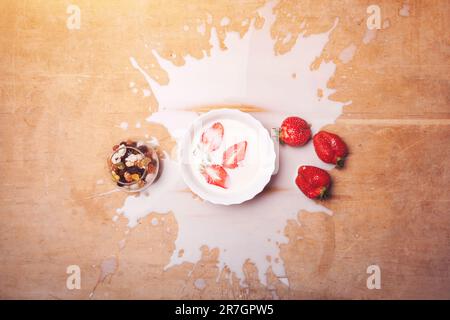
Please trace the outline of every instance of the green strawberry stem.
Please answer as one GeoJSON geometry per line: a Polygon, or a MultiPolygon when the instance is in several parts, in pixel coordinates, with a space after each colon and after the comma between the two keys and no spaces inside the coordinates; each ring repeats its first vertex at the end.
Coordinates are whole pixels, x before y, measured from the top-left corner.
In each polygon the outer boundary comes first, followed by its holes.
{"type": "Polygon", "coordinates": [[[336,167],[343,168],[345,162],[345,158],[338,157],[337,160],[336,165],[338,166],[336,167]]]}
{"type": "Polygon", "coordinates": [[[328,198],[329,194],[328,192],[328,188],[326,187],[322,187],[322,189],[318,197],[316,197],[320,200],[323,200],[327,198],[328,198]]]}

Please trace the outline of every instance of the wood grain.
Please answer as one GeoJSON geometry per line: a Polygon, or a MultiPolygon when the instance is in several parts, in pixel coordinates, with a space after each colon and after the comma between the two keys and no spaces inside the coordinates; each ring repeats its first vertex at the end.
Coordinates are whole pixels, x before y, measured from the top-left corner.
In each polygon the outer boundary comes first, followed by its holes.
{"type": "MultiPolygon", "coordinates": [[[[277,18],[272,30],[277,55],[290,50],[298,34],[315,34],[328,30],[338,16],[339,22],[319,61],[334,61],[338,67],[328,86],[336,90],[332,99],[352,102],[338,121],[328,128],[346,138],[351,152],[347,168],[335,172],[334,196],[327,205],[336,213],[332,217],[309,213],[299,215],[300,224],[289,221],[284,232],[291,241],[280,248],[291,286],[285,287],[272,274],[268,287],[261,286],[251,263],[245,265],[248,288],[227,282],[222,275],[216,283],[218,249],[202,247],[202,259],[194,265],[186,263],[163,271],[174,248],[177,225],[173,215],[167,215],[164,223],[155,227],[150,224],[152,214],[130,233],[123,249],[116,244],[124,237],[125,221],[111,222],[115,209],[123,203],[125,195],[119,193],[111,197],[92,196],[109,190],[109,185],[95,182],[105,178],[104,158],[113,142],[122,140],[125,132],[116,126],[126,117],[131,125],[126,136],[139,136],[149,131],[160,140],[162,149],[171,151],[175,143],[163,126],[145,123],[135,129],[134,124],[159,108],[154,97],[145,99],[130,92],[128,80],[135,73],[129,65],[130,53],[155,64],[149,71],[150,76],[163,84],[170,80],[149,49],[180,66],[188,55],[200,60],[208,52],[211,29],[207,28],[204,36],[182,30],[185,24],[192,25],[211,16],[221,44],[229,32],[245,33],[244,20],[253,19],[257,25],[263,23],[256,10],[265,3],[257,0],[236,1],[77,1],[82,11],[82,28],[75,31],[66,29],[66,8],[69,2],[17,0],[0,2],[0,159],[1,169],[0,215],[0,298],[86,299],[98,281],[101,261],[114,255],[118,262],[118,270],[96,289],[96,298],[209,299],[279,298],[286,299],[450,298],[450,200],[448,189],[450,178],[450,42],[450,6],[448,1],[409,0],[409,17],[399,16],[403,1],[377,1],[389,26],[379,31],[370,43],[363,45],[367,0],[337,1],[279,1],[275,11],[277,18]],[[66,265],[79,264],[82,270],[82,290],[66,290],[66,265]],[[382,290],[366,290],[366,267],[371,264],[381,265],[382,290]],[[355,56],[347,64],[339,60],[340,52],[353,43],[357,46],[355,56]],[[198,276],[209,283],[204,290],[197,290],[193,283],[198,276]],[[220,26],[220,20],[226,16],[231,18],[230,26],[220,26]],[[289,29],[294,40],[284,42],[289,29]]],[[[243,106],[244,110],[265,112],[256,106],[243,106]]]]}

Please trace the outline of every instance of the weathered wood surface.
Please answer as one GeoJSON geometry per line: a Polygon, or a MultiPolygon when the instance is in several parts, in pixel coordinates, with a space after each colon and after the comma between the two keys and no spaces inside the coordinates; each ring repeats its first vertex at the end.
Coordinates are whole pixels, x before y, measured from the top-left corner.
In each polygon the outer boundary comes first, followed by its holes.
{"type": "MultiPolygon", "coordinates": [[[[246,30],[239,24],[244,18],[256,18],[256,11],[265,1],[197,1],[76,1],[82,11],[82,29],[74,31],[66,28],[68,1],[0,1],[0,145],[1,181],[0,204],[0,298],[87,299],[99,277],[99,263],[114,254],[119,267],[112,277],[97,287],[95,298],[272,298],[272,292],[258,283],[252,265],[247,265],[249,290],[223,282],[217,282],[216,250],[206,251],[190,277],[193,264],[185,264],[163,271],[174,247],[176,221],[170,214],[163,224],[154,227],[149,222],[153,214],[128,235],[126,247],[121,250],[116,244],[123,238],[124,220],[114,225],[111,220],[114,210],[122,204],[125,194],[96,198],[88,196],[108,190],[108,186],[95,184],[98,179],[106,179],[103,159],[112,142],[122,138],[123,132],[117,125],[125,115],[131,124],[148,116],[149,101],[131,93],[128,87],[130,75],[136,73],[129,65],[129,54],[148,61],[157,62],[144,43],[180,65],[187,54],[198,58],[209,45],[209,28],[205,36],[183,30],[183,25],[206,19],[206,13],[210,12],[221,39],[229,32],[246,30]],[[66,265],[79,264],[82,271],[82,290],[66,290],[66,265]],[[205,290],[195,289],[193,282],[199,275],[208,281],[205,290]],[[223,16],[229,16],[232,22],[226,29],[218,24],[223,16]]],[[[289,29],[296,36],[301,21],[307,21],[307,35],[327,31],[337,16],[340,20],[321,58],[335,61],[338,70],[328,85],[336,89],[333,99],[352,102],[331,129],[345,137],[352,150],[347,169],[335,172],[334,196],[327,205],[335,212],[334,216],[307,214],[301,216],[302,227],[289,223],[285,231],[291,240],[280,249],[290,281],[290,288],[274,283],[279,298],[450,298],[450,201],[448,184],[450,177],[450,59],[450,7],[448,1],[409,1],[409,16],[401,16],[402,1],[377,1],[388,24],[368,45],[361,45],[366,29],[365,25],[367,1],[318,1],[281,1],[273,29],[274,37],[289,29]],[[382,268],[382,290],[367,290],[366,267],[374,263],[382,268]],[[337,57],[352,42],[358,47],[353,59],[344,65],[337,57]],[[287,19],[284,12],[291,12],[295,19],[287,19]]],[[[143,123],[141,129],[130,127],[126,135],[140,135],[149,130],[160,139],[163,149],[170,150],[174,143],[164,128],[143,123]]],[[[158,75],[161,82],[168,81],[167,74],[157,66],[148,72],[153,76],[158,75]]],[[[274,47],[280,54],[290,48],[281,41],[274,47]]]]}

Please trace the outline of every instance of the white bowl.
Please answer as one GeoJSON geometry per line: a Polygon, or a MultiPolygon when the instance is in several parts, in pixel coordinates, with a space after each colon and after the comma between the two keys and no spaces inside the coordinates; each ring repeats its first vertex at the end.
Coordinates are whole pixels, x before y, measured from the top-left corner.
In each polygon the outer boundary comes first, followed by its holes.
{"type": "MultiPolygon", "coordinates": [[[[179,155],[182,176],[184,181],[193,192],[203,199],[212,203],[224,205],[238,204],[244,202],[253,198],[262,191],[269,181],[275,169],[275,165],[276,155],[273,141],[268,132],[257,119],[246,113],[232,109],[219,109],[208,112],[202,115],[193,122],[180,142],[179,155]],[[239,188],[224,189],[219,187],[208,185],[204,180],[203,182],[193,170],[199,170],[192,164],[191,155],[195,143],[194,138],[198,136],[198,130],[202,130],[205,128],[204,124],[223,120],[225,119],[236,121],[245,126],[250,130],[254,130],[251,135],[257,138],[257,142],[255,147],[258,153],[254,155],[259,157],[257,168],[251,179],[246,183],[239,184],[239,188]]],[[[224,139],[226,136],[226,129],[225,134],[224,139]]]]}

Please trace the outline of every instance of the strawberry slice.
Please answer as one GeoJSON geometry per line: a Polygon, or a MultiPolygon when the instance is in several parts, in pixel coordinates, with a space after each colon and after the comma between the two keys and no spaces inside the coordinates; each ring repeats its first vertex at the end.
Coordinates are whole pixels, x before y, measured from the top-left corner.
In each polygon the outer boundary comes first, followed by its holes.
{"type": "Polygon", "coordinates": [[[218,186],[222,188],[227,189],[227,185],[229,176],[223,167],[219,165],[211,165],[209,166],[204,166],[199,170],[201,170],[201,174],[205,177],[207,183],[210,184],[218,186]]]}
{"type": "Polygon", "coordinates": [[[219,148],[222,142],[224,133],[224,129],[223,125],[219,122],[216,122],[202,134],[201,138],[201,142],[207,146],[209,152],[213,152],[219,148]]]}
{"type": "Polygon", "coordinates": [[[242,142],[235,144],[227,149],[224,153],[223,156],[223,167],[231,169],[238,167],[240,161],[244,160],[247,146],[247,141],[242,141],[242,142]]]}

